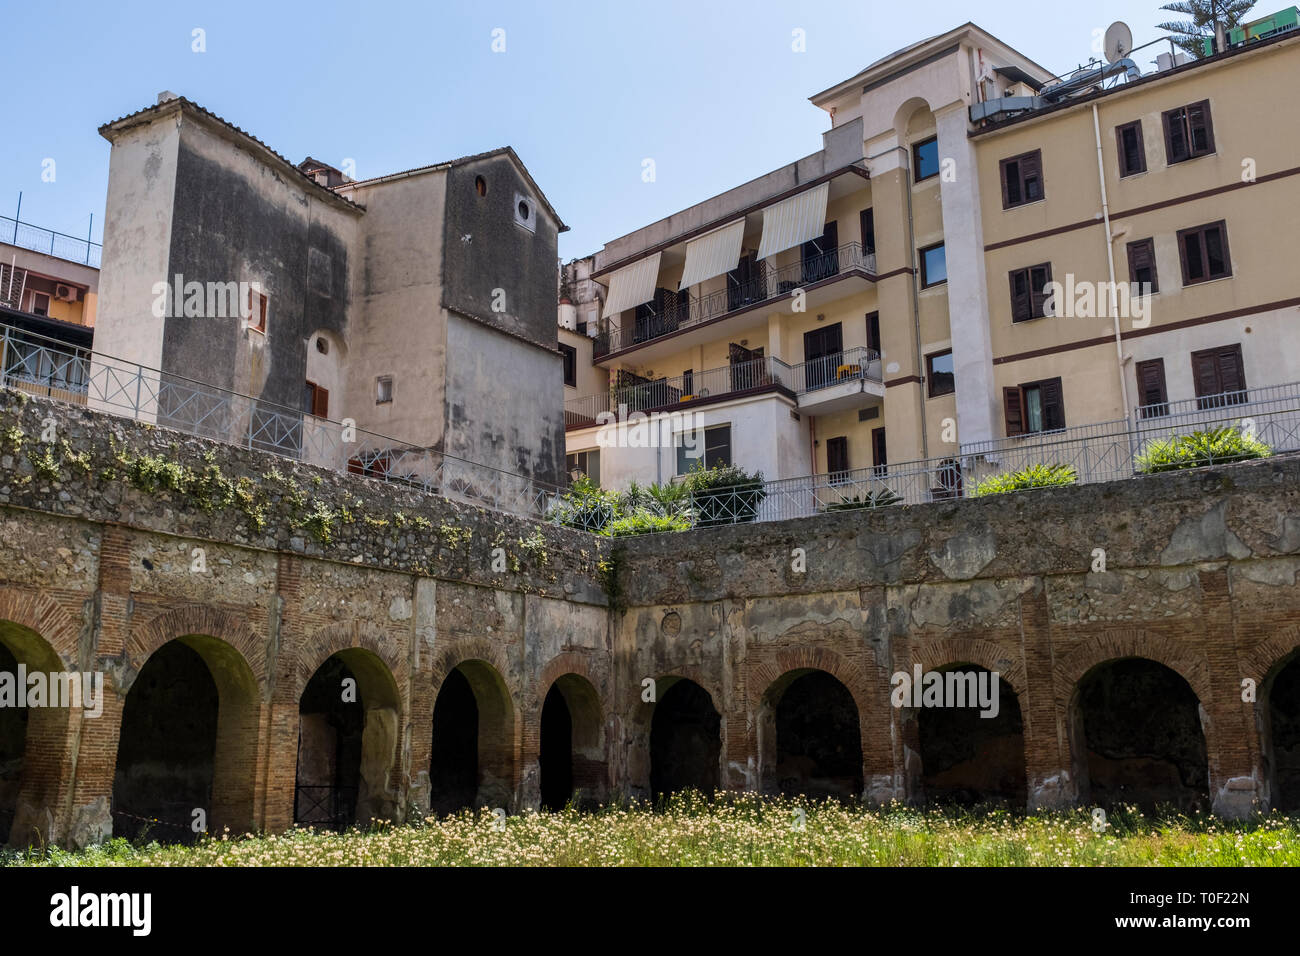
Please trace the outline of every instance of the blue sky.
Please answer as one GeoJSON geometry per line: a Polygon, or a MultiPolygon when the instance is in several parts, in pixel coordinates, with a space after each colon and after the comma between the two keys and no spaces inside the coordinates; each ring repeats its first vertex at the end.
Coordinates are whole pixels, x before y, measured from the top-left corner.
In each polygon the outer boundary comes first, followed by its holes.
{"type": "MultiPolygon", "coordinates": [[[[1129,22],[1137,44],[1158,37],[1159,0],[1105,0],[1099,3],[962,3],[934,0],[901,3],[759,0],[516,2],[509,0],[318,3],[105,0],[8,5],[3,15],[6,132],[0,146],[0,215],[12,216],[21,190],[23,221],[84,237],[93,212],[95,240],[101,239],[110,145],[96,133],[99,125],[153,103],[159,90],[172,89],[254,134],[295,163],[309,155],[338,164],[351,158],[361,179],[512,144],[572,231],[560,237],[565,260],[598,250],[604,242],[816,150],[829,120],[806,99],[901,46],[972,20],[1053,71],[1062,72],[1089,58],[1093,31],[1119,18],[1129,22]],[[791,51],[794,29],[805,30],[806,52],[791,51]],[[644,158],[655,160],[655,182],[641,181],[644,158]],[[192,51],[194,29],[205,30],[206,52],[192,51]],[[493,53],[493,30],[505,30],[505,52],[493,53]],[[54,182],[41,181],[44,160],[54,159],[54,182]]],[[[1260,16],[1286,4],[1258,5],[1260,16]]]]}

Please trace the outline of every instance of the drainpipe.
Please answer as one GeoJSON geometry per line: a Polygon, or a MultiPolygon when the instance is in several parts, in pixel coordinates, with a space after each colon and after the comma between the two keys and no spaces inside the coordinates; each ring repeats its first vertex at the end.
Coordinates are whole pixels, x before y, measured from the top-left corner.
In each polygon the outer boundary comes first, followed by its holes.
{"type": "MultiPolygon", "coordinates": [[[[919,315],[918,271],[915,267],[915,244],[911,172],[909,151],[903,146],[899,145],[865,158],[868,161],[896,150],[903,153],[908,227],[908,240],[909,244],[908,261],[913,263],[914,267],[911,274],[912,310],[918,377],[923,379],[924,360],[922,349],[919,315]]],[[[918,389],[918,401],[922,447],[922,460],[928,460],[928,432],[926,419],[925,396],[924,386],[918,389]]],[[[882,361],[882,383],[884,374],[884,366],[882,361]]]]}
{"type": "Polygon", "coordinates": [[[1104,161],[1100,133],[1098,109],[1095,102],[1092,106],[1103,219],[1109,274],[1108,303],[1113,319],[1121,400],[1123,416],[1127,421],[1129,409],[1125,371],[1125,360],[1122,343],[1120,323],[1116,299],[1116,277],[1108,200],[1105,180],[1104,161]]]}

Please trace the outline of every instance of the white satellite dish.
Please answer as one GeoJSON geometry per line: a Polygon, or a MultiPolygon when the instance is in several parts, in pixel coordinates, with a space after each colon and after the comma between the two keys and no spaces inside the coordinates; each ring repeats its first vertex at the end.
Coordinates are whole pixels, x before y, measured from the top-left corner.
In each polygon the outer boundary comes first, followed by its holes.
{"type": "Polygon", "coordinates": [[[1131,52],[1133,40],[1131,31],[1127,24],[1122,21],[1116,21],[1107,28],[1104,37],[1104,54],[1108,63],[1114,63],[1126,57],[1131,52]]]}

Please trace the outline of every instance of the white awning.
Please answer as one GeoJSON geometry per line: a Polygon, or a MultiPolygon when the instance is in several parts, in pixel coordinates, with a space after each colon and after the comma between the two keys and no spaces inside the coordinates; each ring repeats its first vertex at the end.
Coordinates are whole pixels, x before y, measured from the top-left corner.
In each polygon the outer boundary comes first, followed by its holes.
{"type": "Polygon", "coordinates": [[[687,242],[684,272],[679,285],[680,290],[735,269],[739,261],[745,225],[745,219],[740,219],[687,242]]]}
{"type": "Polygon", "coordinates": [[[661,253],[656,253],[650,256],[621,268],[610,275],[609,282],[609,290],[602,318],[606,318],[649,301],[654,297],[659,268],[661,253]]]}
{"type": "Polygon", "coordinates": [[[757,257],[762,259],[821,236],[825,228],[829,183],[825,183],[763,209],[763,232],[757,257]]]}

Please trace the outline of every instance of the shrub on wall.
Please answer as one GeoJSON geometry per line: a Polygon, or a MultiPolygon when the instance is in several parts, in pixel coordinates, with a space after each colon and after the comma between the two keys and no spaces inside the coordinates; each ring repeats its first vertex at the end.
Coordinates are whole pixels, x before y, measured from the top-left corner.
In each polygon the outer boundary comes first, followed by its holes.
{"type": "Polygon", "coordinates": [[[831,512],[890,506],[902,502],[902,497],[889,489],[885,488],[874,492],[870,492],[863,496],[855,495],[851,498],[828,504],[822,511],[831,512]]]}
{"type": "Polygon", "coordinates": [[[717,466],[707,469],[698,463],[687,475],[682,483],[688,488],[696,514],[696,527],[704,527],[754,521],[760,504],[766,496],[762,471],[749,474],[737,466],[717,466]]]}
{"type": "Polygon", "coordinates": [[[1224,426],[1219,428],[1182,435],[1174,435],[1154,442],[1135,459],[1138,472],[1149,474],[1194,467],[1268,457],[1272,450],[1268,445],[1256,439],[1244,430],[1234,426],[1224,426]]]}
{"type": "Polygon", "coordinates": [[[972,498],[1042,487],[1055,487],[1071,485],[1077,482],[1077,471],[1070,465],[1038,463],[1019,470],[989,477],[979,482],[971,492],[972,498]]]}

